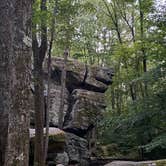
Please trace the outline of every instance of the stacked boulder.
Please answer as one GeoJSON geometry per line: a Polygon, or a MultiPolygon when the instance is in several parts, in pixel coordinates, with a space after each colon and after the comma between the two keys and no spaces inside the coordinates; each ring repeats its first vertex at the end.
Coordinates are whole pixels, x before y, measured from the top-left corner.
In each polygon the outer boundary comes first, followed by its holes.
{"type": "MultiPolygon", "coordinates": [[[[90,156],[93,152],[91,150],[95,144],[95,140],[93,140],[94,134],[96,127],[97,123],[100,119],[102,115],[102,110],[106,107],[104,99],[104,93],[112,82],[113,70],[105,67],[91,66],[86,65],[76,60],[68,59],[66,67],[67,76],[66,79],[65,102],[63,130],[65,134],[65,143],[66,145],[64,149],[61,153],[56,153],[57,158],[67,158],[60,161],[54,160],[55,162],[51,161],[52,165],[60,164],[67,165],[71,164],[73,165],[88,166],[90,156]],[[68,164],[67,164],[62,161],[68,161],[68,164]]],[[[51,90],[50,121],[50,127],[58,127],[58,118],[60,103],[61,85],[60,80],[64,62],[62,58],[53,58],[51,65],[51,76],[50,80],[51,84],[51,90]]],[[[45,64],[44,69],[44,75],[46,81],[47,79],[47,67],[45,64]]],[[[33,126],[33,115],[31,121],[33,126]]]]}

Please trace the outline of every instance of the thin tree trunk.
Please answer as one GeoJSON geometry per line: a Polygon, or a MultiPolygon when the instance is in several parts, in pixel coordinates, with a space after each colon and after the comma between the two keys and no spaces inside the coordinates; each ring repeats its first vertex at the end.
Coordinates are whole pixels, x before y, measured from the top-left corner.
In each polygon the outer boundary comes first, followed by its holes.
{"type": "Polygon", "coordinates": [[[46,110],[46,130],[45,139],[44,154],[45,163],[46,163],[48,150],[49,138],[49,119],[50,103],[50,85],[51,69],[51,55],[52,47],[54,39],[55,33],[55,18],[58,6],[57,7],[58,3],[57,5],[58,1],[56,0],[55,1],[54,14],[52,19],[51,34],[50,44],[48,52],[48,65],[47,63],[48,70],[47,68],[48,72],[47,85],[48,89],[47,87],[47,95],[46,110]]]}
{"type": "Polygon", "coordinates": [[[52,22],[51,37],[49,49],[48,54],[48,60],[47,69],[48,73],[47,84],[47,98],[46,107],[47,105],[46,110],[46,127],[45,142],[45,148],[44,150],[45,162],[47,158],[48,145],[49,141],[49,118],[50,102],[50,85],[51,69],[51,54],[54,37],[54,35],[55,29],[54,31],[55,25],[55,18],[53,18],[52,22]]]}
{"type": "MultiPolygon", "coordinates": [[[[37,166],[44,166],[44,135],[43,131],[44,125],[44,93],[43,74],[43,62],[46,54],[47,48],[47,29],[44,17],[41,17],[41,43],[40,48],[37,39],[36,34],[33,34],[33,41],[32,46],[33,46],[34,66],[34,92],[35,112],[35,146],[34,161],[34,165],[37,166]]],[[[41,3],[41,7],[40,7],[42,12],[46,12],[47,11],[46,4],[46,0],[42,0],[41,3]]],[[[37,25],[34,25],[34,29],[36,26],[37,25]]]]}
{"type": "Polygon", "coordinates": [[[62,69],[61,80],[61,94],[60,99],[61,99],[60,103],[59,114],[58,124],[60,129],[64,128],[63,127],[63,120],[64,112],[65,96],[66,80],[66,69],[67,61],[68,53],[69,55],[67,48],[64,53],[64,61],[62,69]]]}
{"type": "Polygon", "coordinates": [[[113,23],[114,24],[118,39],[119,43],[122,44],[123,42],[121,36],[120,28],[119,25],[119,21],[118,23],[119,20],[117,14],[116,7],[115,9],[115,4],[113,3],[112,5],[112,1],[110,4],[112,8],[112,12],[111,9],[110,10],[109,6],[105,0],[102,0],[106,8],[108,13],[107,16],[109,16],[111,19],[113,23]]]}
{"type": "MultiPolygon", "coordinates": [[[[140,33],[142,45],[141,44],[141,49],[143,57],[142,63],[143,65],[143,71],[144,73],[147,72],[147,60],[146,53],[144,45],[144,14],[142,8],[142,0],[139,0],[139,4],[140,16],[140,33]]],[[[144,85],[145,89],[145,94],[147,97],[148,93],[147,84],[145,81],[144,85]]]]}
{"type": "MultiPolygon", "coordinates": [[[[45,114],[46,118],[46,126],[45,139],[44,154],[45,163],[46,163],[47,157],[48,148],[49,138],[49,118],[50,102],[50,81],[51,73],[50,69],[51,63],[51,48],[52,46],[50,46],[49,54],[48,58],[48,62],[47,67],[48,67],[47,72],[48,70],[47,86],[47,93],[46,108],[46,116],[45,114]]],[[[51,45],[51,43],[49,44],[51,45]]]]}
{"type": "Polygon", "coordinates": [[[43,80],[42,76],[43,78],[42,66],[37,63],[35,59],[35,54],[34,57],[34,89],[35,113],[35,148],[34,161],[34,165],[37,166],[43,166],[44,164],[44,151],[43,153],[44,141],[43,131],[44,123],[44,98],[43,91],[44,93],[43,80]]]}
{"type": "Polygon", "coordinates": [[[37,40],[35,34],[33,34],[33,40],[32,44],[33,48],[34,70],[34,101],[35,119],[35,146],[34,161],[34,165],[37,166],[44,166],[44,162],[43,145],[43,130],[44,124],[43,126],[44,120],[43,116],[44,112],[44,103],[43,86],[43,81],[42,74],[43,76],[42,68],[42,64],[39,63],[39,49],[37,40]]]}
{"type": "Polygon", "coordinates": [[[112,87],[111,92],[111,98],[112,108],[114,112],[115,106],[115,94],[114,90],[115,92],[114,87],[112,87]]]}
{"type": "Polygon", "coordinates": [[[29,106],[30,98],[29,99],[30,92],[29,85],[30,87],[30,79],[31,57],[31,1],[25,0],[24,2],[19,0],[4,0],[0,2],[0,54],[0,113],[0,124],[2,124],[2,129],[4,130],[0,135],[0,148],[1,150],[0,165],[11,166],[17,165],[18,166],[28,166],[29,152],[29,120],[30,104],[29,106]]]}
{"type": "Polygon", "coordinates": [[[134,92],[133,83],[131,83],[130,85],[129,83],[130,92],[132,100],[133,101],[137,100],[136,99],[136,94],[134,92]]]}
{"type": "Polygon", "coordinates": [[[146,54],[144,46],[144,14],[142,8],[142,2],[143,1],[139,0],[139,4],[140,16],[140,31],[141,35],[140,33],[142,44],[141,48],[143,56],[143,71],[146,72],[147,70],[146,58],[146,54]]]}

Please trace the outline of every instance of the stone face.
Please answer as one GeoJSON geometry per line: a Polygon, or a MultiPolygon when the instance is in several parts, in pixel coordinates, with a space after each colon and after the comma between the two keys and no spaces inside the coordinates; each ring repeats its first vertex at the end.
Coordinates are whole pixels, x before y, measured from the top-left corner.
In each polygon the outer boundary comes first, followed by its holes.
{"type": "Polygon", "coordinates": [[[96,69],[95,68],[96,71],[95,76],[94,74],[96,80],[100,81],[107,85],[110,85],[112,82],[112,78],[114,75],[114,73],[113,69],[105,67],[95,67],[96,69]]]}
{"type": "Polygon", "coordinates": [[[70,133],[65,134],[67,135],[66,138],[66,142],[67,146],[66,147],[66,151],[69,157],[70,164],[79,164],[81,166],[88,166],[89,164],[88,165],[88,161],[90,158],[88,148],[88,144],[87,140],[70,133]]]}
{"type": "Polygon", "coordinates": [[[93,66],[93,67],[88,66],[88,70],[86,79],[85,80],[85,85],[86,89],[90,90],[91,91],[102,92],[102,93],[106,91],[108,87],[108,85],[112,83],[113,70],[108,68],[100,67],[93,66]]]}
{"type": "Polygon", "coordinates": [[[158,160],[154,161],[148,161],[138,162],[124,161],[115,161],[105,165],[106,166],[165,166],[166,164],[166,160],[158,160]]]}
{"type": "Polygon", "coordinates": [[[81,136],[83,136],[89,129],[94,127],[96,123],[100,118],[102,113],[102,109],[104,109],[105,108],[104,95],[100,93],[96,92],[89,91],[80,89],[77,89],[72,92],[71,103],[72,103],[69,111],[65,118],[64,129],[67,131],[69,131],[81,136]]]}

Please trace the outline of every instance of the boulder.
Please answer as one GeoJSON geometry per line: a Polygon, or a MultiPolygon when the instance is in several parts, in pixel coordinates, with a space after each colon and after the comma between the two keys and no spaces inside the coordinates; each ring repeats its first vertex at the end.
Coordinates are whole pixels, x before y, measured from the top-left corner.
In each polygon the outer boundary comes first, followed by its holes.
{"type": "MultiPolygon", "coordinates": [[[[86,65],[83,63],[79,62],[76,60],[72,59],[68,59],[66,68],[67,74],[67,78],[66,82],[67,88],[71,91],[76,87],[80,87],[84,81],[84,78],[86,74],[86,65]]],[[[51,77],[56,83],[60,84],[61,76],[61,72],[63,68],[64,64],[64,62],[63,58],[55,57],[56,58],[52,58],[51,65],[51,77]]],[[[44,68],[45,73],[47,73],[47,63],[45,63],[44,68]]]]}
{"type": "MultiPolygon", "coordinates": [[[[88,129],[89,126],[94,126],[93,122],[96,122],[96,119],[100,116],[95,116],[101,114],[101,110],[106,106],[103,100],[103,92],[107,91],[108,85],[112,83],[113,70],[109,68],[104,67],[100,67],[94,66],[92,67],[73,59],[68,59],[67,64],[67,76],[65,94],[65,105],[64,110],[65,122],[65,128],[74,128],[74,130],[79,129],[83,131],[88,129]]],[[[50,91],[50,117],[49,115],[50,121],[50,127],[58,127],[58,117],[61,97],[61,88],[60,83],[61,77],[61,73],[64,63],[63,58],[59,58],[55,57],[57,58],[52,58],[51,68],[50,91]]],[[[46,100],[47,95],[46,91],[47,87],[47,63],[44,63],[44,69],[45,99],[46,100]]],[[[34,110],[32,107],[31,116],[31,126],[33,127],[35,122],[34,121],[34,110]]],[[[33,92],[33,87],[32,90],[33,92]]],[[[33,95],[32,98],[33,100],[33,95]]]]}
{"type": "Polygon", "coordinates": [[[67,137],[66,135],[66,144],[67,144],[66,148],[65,152],[66,151],[69,157],[69,164],[76,164],[80,166],[88,166],[89,164],[90,155],[88,149],[88,144],[87,140],[70,133],[66,133],[67,137]]]}
{"type": "MultiPolygon", "coordinates": [[[[70,133],[67,133],[57,128],[51,128],[53,127],[49,128],[49,137],[48,156],[47,160],[49,166],[56,166],[57,164],[61,164],[65,166],[67,166],[70,164],[76,164],[79,166],[88,166],[89,164],[89,160],[90,158],[88,148],[88,143],[86,139],[82,138],[70,133]]],[[[30,165],[34,164],[33,163],[34,144],[35,130],[36,129],[30,129],[30,147],[31,145],[30,152],[30,165]]],[[[45,130],[44,128],[44,132],[45,134],[45,130]]]]}
{"type": "Polygon", "coordinates": [[[115,161],[105,165],[106,166],[166,166],[166,160],[157,160],[155,161],[148,161],[138,162],[124,161],[115,161]]]}
{"type": "MultiPolygon", "coordinates": [[[[66,68],[67,75],[66,80],[65,99],[64,122],[63,131],[56,128],[50,128],[49,138],[48,155],[48,166],[54,166],[58,164],[61,164],[65,166],[68,165],[89,166],[90,152],[92,155],[92,146],[95,150],[95,134],[97,123],[102,117],[102,111],[106,106],[104,99],[104,93],[112,82],[113,70],[109,68],[96,66],[90,66],[76,60],[68,58],[66,68]],[[91,152],[88,150],[91,149],[91,152]]],[[[58,127],[58,117],[61,97],[61,74],[64,67],[64,62],[63,58],[54,57],[52,60],[51,67],[50,90],[50,110],[49,114],[50,124],[48,124],[52,127],[58,127]]],[[[47,61],[44,65],[44,76],[45,93],[44,91],[45,100],[46,102],[47,94],[47,79],[48,75],[47,70],[47,61]]],[[[35,129],[30,129],[31,137],[31,147],[32,155],[33,151],[35,129]]],[[[31,117],[31,126],[34,126],[34,108],[32,108],[31,117]]],[[[33,104],[33,95],[32,97],[32,106],[33,104]]],[[[33,84],[31,88],[33,90],[33,84]]]]}
{"type": "Polygon", "coordinates": [[[59,165],[61,164],[65,166],[68,166],[69,162],[69,158],[67,153],[65,152],[61,153],[58,153],[55,160],[56,160],[56,164],[60,164],[59,165]]]}
{"type": "Polygon", "coordinates": [[[103,93],[108,89],[108,85],[110,85],[112,83],[113,71],[112,69],[104,67],[92,66],[93,67],[88,66],[87,77],[86,75],[85,84],[84,86],[87,87],[85,88],[91,91],[101,92],[103,93]]]}
{"type": "MultiPolygon", "coordinates": [[[[49,166],[56,166],[56,158],[58,153],[64,153],[66,144],[66,136],[65,132],[57,128],[51,128],[53,127],[49,128],[49,138],[48,155],[48,159],[47,159],[49,166]]],[[[34,147],[35,130],[35,129],[30,129],[30,165],[33,165],[34,147]]],[[[44,128],[44,132],[45,134],[45,130],[44,128]]]]}
{"type": "Polygon", "coordinates": [[[102,93],[89,91],[87,90],[80,89],[76,89],[72,92],[70,102],[71,100],[71,105],[65,117],[64,128],[64,130],[70,132],[74,133],[79,136],[83,137],[90,129],[94,127],[100,118],[102,114],[102,109],[104,109],[106,105],[105,106],[104,96],[102,93]]]}
{"type": "MultiPolygon", "coordinates": [[[[83,63],[73,59],[68,59],[66,68],[67,72],[67,78],[66,82],[67,88],[71,93],[74,89],[86,89],[91,91],[102,92],[102,93],[106,91],[108,87],[112,82],[112,78],[114,73],[112,69],[104,67],[93,66],[93,67],[86,65],[83,63]]],[[[51,77],[56,83],[60,84],[61,76],[61,72],[63,68],[64,62],[63,58],[54,57],[53,59],[52,57],[51,70],[51,77]]],[[[45,63],[44,68],[45,73],[47,76],[47,63],[45,63]]]]}
{"type": "MultiPolygon", "coordinates": [[[[66,135],[64,131],[57,128],[50,127],[49,130],[49,140],[48,153],[59,153],[64,152],[66,141],[66,135]]],[[[35,134],[35,129],[30,129],[30,137],[31,143],[33,146],[34,142],[35,134]]],[[[45,133],[45,127],[44,129],[44,135],[45,133]]]]}

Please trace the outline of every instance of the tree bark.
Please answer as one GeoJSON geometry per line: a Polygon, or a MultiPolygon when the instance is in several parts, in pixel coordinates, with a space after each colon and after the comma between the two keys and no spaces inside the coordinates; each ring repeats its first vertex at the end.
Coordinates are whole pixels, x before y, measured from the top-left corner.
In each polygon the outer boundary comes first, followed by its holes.
{"type": "MultiPolygon", "coordinates": [[[[147,72],[147,59],[146,52],[144,44],[144,39],[145,41],[144,37],[145,39],[144,32],[144,13],[142,7],[142,0],[139,0],[140,19],[140,31],[141,45],[141,49],[143,58],[142,62],[143,66],[143,71],[144,73],[147,72]]],[[[145,91],[145,95],[148,96],[148,87],[146,82],[144,83],[145,91]]]]}
{"type": "MultiPolygon", "coordinates": [[[[44,166],[44,134],[43,130],[44,126],[44,108],[45,110],[44,101],[44,93],[43,74],[43,62],[46,54],[47,48],[47,30],[46,23],[43,16],[42,18],[41,16],[41,43],[40,48],[37,38],[37,34],[33,34],[33,40],[32,44],[34,61],[34,91],[35,119],[35,146],[34,161],[34,165],[37,166],[44,166]]],[[[41,13],[47,11],[46,4],[46,0],[42,0],[40,6],[41,13]]],[[[33,25],[34,30],[36,27],[35,22],[33,25]]]]}
{"type": "MultiPolygon", "coordinates": [[[[50,103],[50,85],[51,69],[51,55],[52,47],[54,39],[55,29],[55,19],[53,16],[52,20],[51,31],[51,35],[50,44],[48,52],[48,58],[47,69],[48,73],[47,82],[47,94],[46,109],[46,129],[45,140],[44,155],[45,161],[46,163],[48,149],[49,137],[49,119],[50,103]]],[[[56,12],[57,5],[55,1],[55,7],[54,12],[56,12]]],[[[55,13],[54,14],[55,16],[55,13]]]]}
{"type": "Polygon", "coordinates": [[[12,45],[11,36],[9,36],[9,34],[11,35],[12,33],[10,16],[9,12],[10,8],[9,9],[9,4],[7,4],[7,1],[3,0],[5,1],[0,1],[0,46],[0,91],[0,136],[0,165],[4,165],[5,155],[5,151],[7,139],[8,123],[8,114],[10,106],[9,105],[9,101],[10,99],[9,94],[10,96],[9,85],[10,76],[9,67],[9,60],[12,53],[12,45]]]}
{"type": "Polygon", "coordinates": [[[65,96],[66,80],[66,70],[67,60],[68,54],[68,50],[66,49],[64,53],[64,62],[62,70],[61,79],[61,94],[60,98],[61,100],[60,104],[59,113],[58,125],[61,130],[63,127],[63,118],[64,112],[65,96]]]}
{"type": "Polygon", "coordinates": [[[143,56],[143,71],[146,72],[147,70],[147,69],[146,54],[144,46],[144,14],[142,8],[142,2],[143,1],[139,0],[139,8],[140,12],[139,10],[140,14],[140,33],[142,45],[141,44],[141,49],[143,56]]]}
{"type": "Polygon", "coordinates": [[[4,0],[0,2],[0,54],[0,89],[0,122],[4,131],[0,134],[0,148],[1,150],[0,165],[11,166],[15,165],[20,166],[28,166],[29,152],[29,127],[30,97],[30,80],[31,58],[31,1],[27,0],[4,0]]]}

